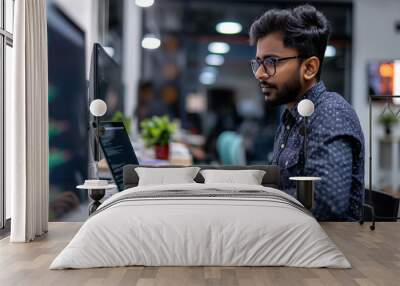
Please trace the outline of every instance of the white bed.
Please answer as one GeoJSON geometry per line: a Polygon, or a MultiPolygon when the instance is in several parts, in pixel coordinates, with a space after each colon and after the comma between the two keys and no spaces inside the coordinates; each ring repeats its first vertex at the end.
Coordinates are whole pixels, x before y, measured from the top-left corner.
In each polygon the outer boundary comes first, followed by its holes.
{"type": "Polygon", "coordinates": [[[140,186],[128,189],[111,197],[100,206],[97,212],[87,220],[73,239],[51,264],[50,269],[107,267],[135,265],[158,266],[276,266],[350,268],[350,264],[313,217],[292,197],[276,189],[262,186],[230,184],[204,184],[193,183],[150,186],[140,186]]]}

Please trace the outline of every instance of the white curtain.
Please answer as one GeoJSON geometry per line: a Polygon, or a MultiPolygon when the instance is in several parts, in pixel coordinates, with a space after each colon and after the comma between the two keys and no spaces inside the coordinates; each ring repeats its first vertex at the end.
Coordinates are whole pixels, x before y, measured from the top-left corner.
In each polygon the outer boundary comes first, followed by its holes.
{"type": "Polygon", "coordinates": [[[11,97],[6,98],[6,187],[11,189],[11,233],[10,242],[26,242],[30,241],[46,232],[48,228],[48,195],[49,191],[48,168],[48,120],[47,35],[46,0],[16,0],[15,4],[14,33],[14,48],[13,93],[11,97]]]}

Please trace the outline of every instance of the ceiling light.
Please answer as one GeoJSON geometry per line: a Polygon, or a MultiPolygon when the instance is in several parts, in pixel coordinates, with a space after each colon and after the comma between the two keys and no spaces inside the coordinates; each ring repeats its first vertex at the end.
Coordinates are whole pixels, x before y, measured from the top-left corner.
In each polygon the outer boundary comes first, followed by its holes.
{"type": "Polygon", "coordinates": [[[206,66],[208,67],[204,67],[202,71],[205,72],[212,73],[216,76],[218,73],[218,69],[216,67],[206,66]]]}
{"type": "Polygon", "coordinates": [[[223,64],[224,62],[224,57],[220,55],[212,54],[208,55],[207,55],[205,60],[208,65],[215,66],[219,66],[223,64]]]}
{"type": "Polygon", "coordinates": [[[216,25],[216,28],[217,32],[224,34],[236,34],[241,32],[242,30],[242,25],[236,22],[221,22],[216,25]]]}
{"type": "Polygon", "coordinates": [[[230,47],[227,43],[221,42],[213,42],[208,45],[208,51],[211,53],[220,54],[224,54],[229,52],[230,48],[230,47]]]}
{"type": "Polygon", "coordinates": [[[155,36],[151,34],[146,34],[142,40],[141,44],[143,48],[148,49],[155,49],[159,48],[161,43],[160,39],[159,39],[155,36]]]}
{"type": "Polygon", "coordinates": [[[200,75],[199,80],[202,84],[206,85],[210,85],[214,83],[215,83],[216,77],[214,73],[210,72],[202,72],[200,75]]]}
{"type": "Polygon", "coordinates": [[[135,4],[140,7],[146,8],[152,6],[154,4],[154,0],[135,0],[135,4]]]}
{"type": "Polygon", "coordinates": [[[329,44],[326,48],[324,56],[327,57],[335,57],[336,55],[336,48],[334,46],[330,45],[329,44]]]}

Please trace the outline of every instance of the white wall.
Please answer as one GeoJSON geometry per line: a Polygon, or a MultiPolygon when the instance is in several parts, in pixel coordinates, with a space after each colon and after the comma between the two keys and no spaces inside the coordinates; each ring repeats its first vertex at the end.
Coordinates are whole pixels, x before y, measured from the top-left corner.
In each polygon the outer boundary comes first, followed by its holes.
{"type": "MultiPolygon", "coordinates": [[[[369,178],[368,173],[369,165],[368,160],[369,150],[368,135],[369,137],[368,122],[367,79],[367,72],[366,67],[368,59],[400,59],[400,34],[395,32],[394,23],[400,20],[400,0],[355,0],[354,5],[353,49],[353,76],[352,91],[353,105],[360,119],[363,129],[366,142],[366,176],[365,178],[367,187],[369,178]]],[[[372,149],[373,185],[377,182],[376,172],[378,164],[377,156],[378,146],[378,137],[383,136],[382,128],[376,123],[380,108],[374,108],[373,113],[373,151],[372,149]]],[[[396,126],[395,135],[400,136],[399,126],[396,126]]],[[[399,158],[394,159],[399,161],[399,158]]]]}
{"type": "Polygon", "coordinates": [[[123,62],[124,60],[123,69],[123,81],[125,90],[124,107],[124,111],[127,116],[132,116],[137,104],[137,96],[138,82],[140,77],[141,53],[141,47],[140,43],[141,39],[141,8],[136,6],[133,0],[124,0],[124,24],[123,35],[124,39],[123,48],[123,62]]]}

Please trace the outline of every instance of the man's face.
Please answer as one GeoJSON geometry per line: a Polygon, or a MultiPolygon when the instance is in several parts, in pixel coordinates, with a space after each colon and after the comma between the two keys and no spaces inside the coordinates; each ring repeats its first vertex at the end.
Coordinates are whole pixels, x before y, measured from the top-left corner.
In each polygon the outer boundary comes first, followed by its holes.
{"type": "MultiPolygon", "coordinates": [[[[291,59],[278,62],[276,64],[276,71],[274,75],[270,76],[266,73],[262,65],[258,69],[255,75],[259,81],[262,93],[265,97],[265,101],[272,105],[280,105],[295,102],[300,95],[302,88],[300,78],[300,64],[299,59],[291,59]]],[[[282,58],[287,57],[298,56],[297,50],[284,47],[282,35],[278,33],[272,33],[258,40],[257,45],[256,57],[260,60],[270,57],[282,58]]]]}

